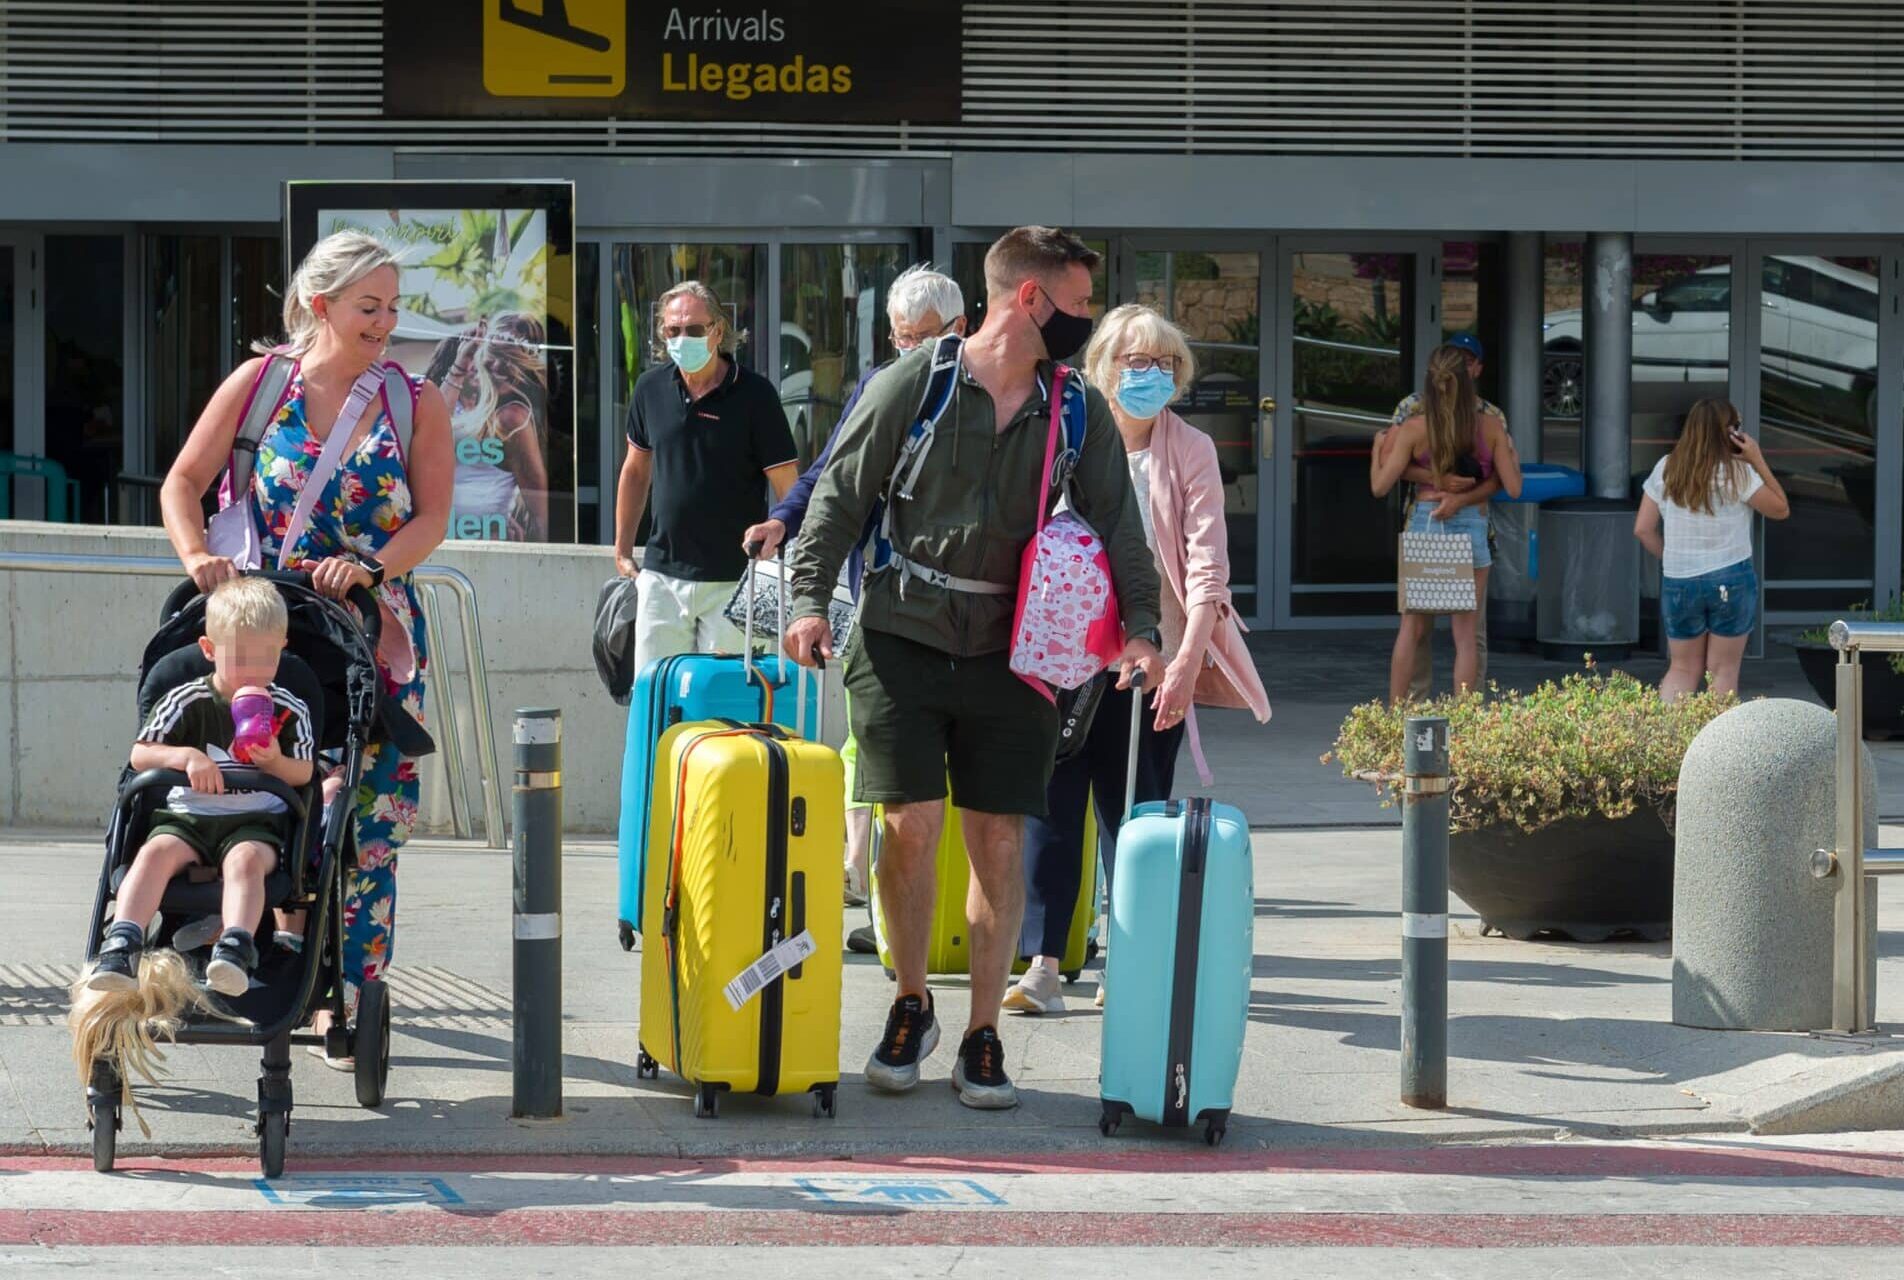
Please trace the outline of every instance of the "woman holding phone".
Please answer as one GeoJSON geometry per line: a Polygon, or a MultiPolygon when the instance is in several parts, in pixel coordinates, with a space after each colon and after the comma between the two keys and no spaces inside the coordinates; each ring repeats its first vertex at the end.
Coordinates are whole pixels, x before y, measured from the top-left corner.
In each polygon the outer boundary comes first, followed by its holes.
{"type": "Polygon", "coordinates": [[[1766,461],[1757,441],[1742,433],[1739,412],[1727,400],[1702,399],[1690,409],[1675,449],[1657,463],[1643,485],[1644,494],[1634,527],[1635,537],[1662,562],[1661,616],[1670,651],[1670,666],[1659,689],[1666,703],[1697,689],[1708,673],[1715,693],[1736,692],[1744,649],[1757,618],[1760,589],[1753,563],[1751,513],[1778,520],[1790,514],[1787,497],[1766,461]]]}

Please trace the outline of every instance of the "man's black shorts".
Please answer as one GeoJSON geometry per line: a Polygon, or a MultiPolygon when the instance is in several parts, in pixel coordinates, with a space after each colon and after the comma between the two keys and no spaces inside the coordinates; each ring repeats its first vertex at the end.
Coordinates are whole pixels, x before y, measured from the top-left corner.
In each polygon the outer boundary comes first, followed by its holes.
{"type": "Polygon", "coordinates": [[[953,804],[980,812],[1042,816],[1046,811],[1046,790],[1052,770],[1059,725],[1055,706],[1009,670],[1007,652],[962,658],[890,633],[863,629],[844,675],[858,755],[854,800],[871,803],[914,803],[944,798],[949,774],[953,804]]]}

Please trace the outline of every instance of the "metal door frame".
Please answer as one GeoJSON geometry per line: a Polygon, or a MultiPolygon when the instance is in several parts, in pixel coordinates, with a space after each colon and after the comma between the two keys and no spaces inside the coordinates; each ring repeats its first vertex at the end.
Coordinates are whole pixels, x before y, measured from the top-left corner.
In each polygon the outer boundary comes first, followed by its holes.
{"type": "MultiPolygon", "coordinates": [[[[1827,237],[1780,236],[1746,238],[1740,252],[1747,265],[1751,302],[1743,321],[1744,338],[1743,381],[1733,383],[1741,416],[1756,436],[1763,404],[1762,370],[1756,356],[1761,338],[1763,259],[1769,254],[1820,256],[1856,255],[1874,257],[1880,262],[1875,425],[1875,520],[1870,603],[1877,609],[1899,590],[1904,548],[1904,508],[1900,504],[1900,490],[1904,488],[1904,389],[1899,377],[1904,365],[1904,325],[1899,318],[1904,252],[1897,241],[1838,239],[1827,237]]],[[[1764,626],[1825,621],[1828,615],[1817,611],[1761,609],[1758,642],[1762,647],[1764,626]]],[[[1763,522],[1758,520],[1755,539],[1763,594],[1770,591],[1764,563],[1763,522]]],[[[1786,581],[1781,586],[1804,589],[1812,580],[1786,581]]],[[[1815,585],[1836,585],[1832,580],[1820,580],[1815,585]]]]}
{"type": "MultiPolygon", "coordinates": [[[[14,334],[12,395],[14,400],[13,451],[19,454],[45,456],[44,369],[45,306],[43,236],[37,231],[0,229],[0,248],[12,251],[14,258],[14,334]]],[[[12,510],[19,519],[41,519],[45,513],[42,485],[36,480],[15,478],[12,510]]]]}
{"type": "MultiPolygon", "coordinates": [[[[1395,252],[1414,255],[1413,326],[1417,338],[1410,368],[1410,386],[1419,385],[1425,374],[1427,355],[1434,344],[1422,339],[1439,334],[1442,236],[1436,233],[1340,234],[1309,233],[1277,237],[1276,351],[1272,443],[1264,452],[1274,452],[1275,500],[1273,615],[1268,624],[1281,630],[1381,630],[1395,627],[1394,614],[1295,616],[1293,579],[1294,493],[1293,373],[1294,367],[1293,294],[1281,284],[1294,281],[1293,257],[1299,253],[1395,252]]],[[[1353,587],[1358,592],[1380,590],[1379,583],[1353,587]]],[[[1337,588],[1323,583],[1321,589],[1300,594],[1322,594],[1337,588]]]]}
{"type": "MultiPolygon", "coordinates": [[[[1275,333],[1275,306],[1282,269],[1275,236],[1267,233],[1182,232],[1175,233],[1147,231],[1109,235],[1112,258],[1107,276],[1108,307],[1136,300],[1135,256],[1144,252],[1254,252],[1259,258],[1258,318],[1259,322],[1257,404],[1273,403],[1279,359],[1275,333]]],[[[1276,624],[1275,576],[1277,523],[1274,512],[1278,487],[1273,456],[1274,418],[1258,410],[1257,419],[1257,452],[1256,548],[1257,580],[1251,587],[1255,602],[1253,613],[1241,615],[1246,625],[1256,628],[1273,628],[1276,624]]]]}

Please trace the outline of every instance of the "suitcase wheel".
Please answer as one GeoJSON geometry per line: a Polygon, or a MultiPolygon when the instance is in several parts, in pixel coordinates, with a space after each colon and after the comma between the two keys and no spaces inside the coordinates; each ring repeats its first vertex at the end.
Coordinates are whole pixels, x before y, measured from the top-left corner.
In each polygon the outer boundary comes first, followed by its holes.
{"type": "Polygon", "coordinates": [[[638,1078],[649,1079],[658,1079],[659,1071],[658,1061],[652,1057],[643,1049],[638,1049],[637,1068],[638,1078]]]}
{"type": "Polygon", "coordinates": [[[718,1119],[718,1102],[719,1090],[717,1086],[712,1084],[703,1084],[697,1089],[694,1100],[694,1114],[696,1118],[718,1119]]]}
{"type": "Polygon", "coordinates": [[[829,1084],[814,1087],[813,1114],[815,1118],[826,1118],[831,1119],[836,1117],[836,1085],[829,1084]]]}
{"type": "Polygon", "coordinates": [[[1109,1103],[1104,1103],[1102,1108],[1098,1126],[1101,1135],[1108,1138],[1115,1134],[1121,1123],[1123,1111],[1109,1103]]]}
{"type": "Polygon", "coordinates": [[[884,971],[886,978],[890,981],[896,982],[896,973],[894,969],[890,967],[884,967],[884,971]]]}
{"type": "Polygon", "coordinates": [[[1061,971],[1061,977],[1064,983],[1069,984],[1075,984],[1080,980],[1081,974],[1081,970],[1075,970],[1061,971]]]}
{"type": "Polygon", "coordinates": [[[618,919],[618,937],[621,948],[624,952],[633,952],[637,933],[634,928],[628,921],[618,919]]]}
{"type": "Polygon", "coordinates": [[[1213,1120],[1205,1123],[1205,1139],[1207,1146],[1216,1147],[1221,1143],[1226,1133],[1226,1127],[1213,1120]]]}

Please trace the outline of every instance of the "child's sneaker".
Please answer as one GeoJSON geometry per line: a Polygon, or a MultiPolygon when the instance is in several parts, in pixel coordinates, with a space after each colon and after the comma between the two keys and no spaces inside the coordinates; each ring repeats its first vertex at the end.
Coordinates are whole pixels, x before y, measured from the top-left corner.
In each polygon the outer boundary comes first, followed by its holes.
{"type": "Polygon", "coordinates": [[[232,928],[226,930],[218,940],[206,969],[206,984],[212,990],[227,997],[239,997],[250,988],[251,976],[257,965],[257,949],[250,934],[243,930],[232,928]]]}
{"type": "Polygon", "coordinates": [[[278,930],[273,933],[273,942],[278,948],[293,954],[301,954],[304,947],[304,938],[302,934],[294,931],[284,930],[278,930]]]}
{"type": "Polygon", "coordinates": [[[138,985],[137,972],[144,941],[143,930],[136,924],[121,922],[110,927],[100,947],[93,970],[86,978],[85,985],[88,990],[98,992],[136,990],[138,985]]]}

